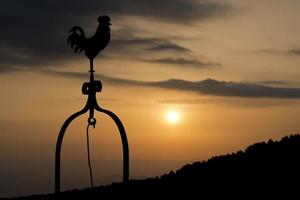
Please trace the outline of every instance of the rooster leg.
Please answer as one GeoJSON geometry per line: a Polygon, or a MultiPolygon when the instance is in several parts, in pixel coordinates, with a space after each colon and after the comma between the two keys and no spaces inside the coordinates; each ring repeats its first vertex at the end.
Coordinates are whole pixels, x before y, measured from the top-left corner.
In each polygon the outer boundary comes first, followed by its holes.
{"type": "Polygon", "coordinates": [[[93,69],[93,59],[90,59],[90,72],[93,72],[91,73],[95,72],[93,69]]]}

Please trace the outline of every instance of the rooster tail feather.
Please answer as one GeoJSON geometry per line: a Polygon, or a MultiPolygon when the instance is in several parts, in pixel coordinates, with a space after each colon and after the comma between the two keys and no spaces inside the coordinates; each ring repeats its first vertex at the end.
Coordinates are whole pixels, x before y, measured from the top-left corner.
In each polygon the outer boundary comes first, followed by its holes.
{"type": "Polygon", "coordinates": [[[84,49],[85,38],[85,34],[81,27],[77,26],[73,26],[69,31],[70,34],[67,39],[67,43],[70,44],[71,48],[77,53],[79,50],[79,53],[83,51],[84,49]],[[79,34],[78,32],[79,30],[79,34]]]}
{"type": "Polygon", "coordinates": [[[74,47],[75,43],[74,39],[71,38],[70,41],[71,41],[70,43],[72,50],[74,47]]]}
{"type": "Polygon", "coordinates": [[[69,33],[77,33],[77,29],[79,31],[79,35],[83,37],[85,37],[85,34],[82,28],[78,26],[73,26],[69,31],[69,33]]]}

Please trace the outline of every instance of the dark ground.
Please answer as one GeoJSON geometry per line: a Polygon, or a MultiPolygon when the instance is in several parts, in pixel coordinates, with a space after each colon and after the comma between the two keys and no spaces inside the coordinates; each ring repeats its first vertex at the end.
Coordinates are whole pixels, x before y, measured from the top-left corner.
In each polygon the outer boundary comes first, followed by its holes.
{"type": "Polygon", "coordinates": [[[29,200],[41,199],[113,199],[121,197],[127,199],[168,199],[172,198],[181,199],[213,199],[217,198],[242,199],[269,199],[273,198],[282,199],[300,199],[300,135],[294,135],[282,138],[280,141],[272,141],[257,143],[246,148],[246,150],[226,155],[213,157],[207,161],[197,162],[186,165],[175,172],[163,175],[159,177],[140,180],[130,180],[127,184],[117,183],[107,186],[101,186],[90,189],[66,191],[56,196],[52,194],[17,198],[29,200]]]}

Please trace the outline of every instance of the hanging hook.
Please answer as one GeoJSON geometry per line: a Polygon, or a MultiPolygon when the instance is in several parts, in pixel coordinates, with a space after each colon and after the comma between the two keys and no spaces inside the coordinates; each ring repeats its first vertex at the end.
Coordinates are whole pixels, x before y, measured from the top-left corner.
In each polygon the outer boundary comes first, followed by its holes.
{"type": "Polygon", "coordinates": [[[88,119],[88,123],[91,127],[92,125],[94,129],[96,124],[96,119],[93,117],[89,117],[88,119]]]}

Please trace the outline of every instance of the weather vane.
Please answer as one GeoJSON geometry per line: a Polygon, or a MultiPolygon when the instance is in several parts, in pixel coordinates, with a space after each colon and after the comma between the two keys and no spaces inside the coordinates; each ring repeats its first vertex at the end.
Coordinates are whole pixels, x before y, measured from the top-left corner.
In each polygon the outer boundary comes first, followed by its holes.
{"type": "Polygon", "coordinates": [[[91,187],[93,187],[93,180],[91,166],[90,162],[89,145],[89,136],[88,134],[89,126],[93,126],[95,129],[96,121],[94,114],[95,110],[105,114],[112,118],[118,128],[121,137],[123,150],[123,182],[127,182],[129,179],[129,150],[127,138],[125,129],[120,119],[112,112],[108,110],[102,108],[98,105],[96,97],[96,92],[101,92],[102,88],[102,83],[98,80],[94,80],[94,72],[93,61],[96,56],[107,46],[110,40],[110,18],[105,15],[98,17],[99,24],[95,34],[91,38],[86,38],[83,30],[80,26],[75,26],[70,29],[68,39],[68,44],[70,44],[72,49],[77,53],[84,51],[90,62],[90,78],[89,82],[85,82],[82,87],[82,93],[88,96],[87,102],[83,109],[77,112],[72,115],[66,120],[61,128],[58,136],[56,145],[55,162],[55,192],[56,194],[60,192],[60,172],[61,152],[61,148],[64,135],[67,128],[72,121],[79,116],[89,111],[89,117],[87,121],[87,144],[88,160],[90,175],[91,187]]]}

